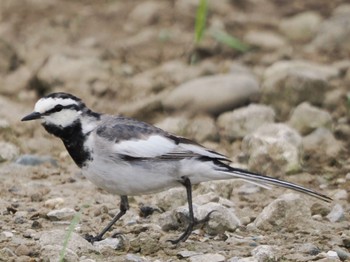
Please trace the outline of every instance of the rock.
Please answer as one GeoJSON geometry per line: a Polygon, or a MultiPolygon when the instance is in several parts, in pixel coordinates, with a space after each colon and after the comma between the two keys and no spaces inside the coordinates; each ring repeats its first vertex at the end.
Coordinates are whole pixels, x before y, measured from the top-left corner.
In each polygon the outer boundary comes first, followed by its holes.
{"type": "Polygon", "coordinates": [[[4,75],[11,71],[15,70],[19,65],[20,64],[20,60],[14,49],[14,45],[9,42],[5,41],[4,39],[0,38],[0,75],[4,75]]]}
{"type": "Polygon", "coordinates": [[[304,227],[311,221],[311,212],[309,207],[305,203],[304,199],[300,195],[293,193],[289,193],[283,195],[271,203],[266,207],[263,210],[257,217],[254,222],[255,226],[260,229],[264,230],[279,231],[282,229],[293,230],[304,227]]]}
{"type": "Polygon", "coordinates": [[[336,140],[334,136],[330,130],[323,128],[318,128],[310,134],[304,137],[302,141],[304,152],[304,157],[317,161],[329,161],[337,157],[337,156],[341,151],[343,146],[340,141],[336,140]]]}
{"type": "Polygon", "coordinates": [[[19,150],[17,146],[16,146],[11,143],[0,141],[0,162],[10,161],[17,157],[19,153],[19,150]]]}
{"type": "MultiPolygon", "coordinates": [[[[45,260],[52,262],[59,262],[63,260],[60,260],[60,255],[62,251],[62,246],[60,245],[53,244],[51,245],[46,245],[41,248],[40,253],[41,257],[45,260]]],[[[79,261],[79,258],[77,254],[72,250],[68,248],[65,249],[64,261],[71,262],[79,261]]]]}
{"type": "Polygon", "coordinates": [[[144,2],[137,4],[135,8],[131,11],[127,19],[139,26],[151,25],[152,24],[157,21],[157,20],[162,12],[162,10],[161,10],[163,6],[159,3],[154,1],[144,1],[144,2]]]}
{"type": "Polygon", "coordinates": [[[289,39],[293,41],[304,42],[311,40],[317,32],[322,21],[322,18],[319,13],[312,11],[306,11],[308,12],[303,12],[295,15],[291,17],[282,19],[279,25],[280,32],[286,36],[289,39]]]}
{"type": "Polygon", "coordinates": [[[139,255],[128,253],[130,254],[125,255],[124,259],[123,260],[123,261],[128,262],[146,262],[150,261],[145,258],[140,256],[137,256],[139,255]]]}
{"type": "Polygon", "coordinates": [[[183,116],[165,118],[162,122],[155,124],[156,126],[165,130],[171,133],[186,137],[193,139],[198,142],[201,142],[209,140],[217,140],[218,134],[214,121],[211,117],[204,115],[195,118],[191,120],[183,116]]]}
{"type": "Polygon", "coordinates": [[[208,262],[206,261],[215,262],[222,262],[226,261],[226,259],[223,255],[219,254],[213,254],[209,253],[207,254],[203,254],[191,256],[189,259],[190,262],[208,262]]]}
{"type": "Polygon", "coordinates": [[[166,191],[156,194],[156,205],[163,210],[167,210],[178,207],[184,205],[187,201],[186,195],[186,191],[182,188],[178,187],[180,188],[172,188],[166,191]]]}
{"type": "Polygon", "coordinates": [[[329,66],[325,66],[304,61],[278,61],[264,71],[261,102],[273,106],[277,114],[281,119],[285,119],[289,114],[290,109],[299,104],[305,101],[309,101],[311,104],[320,105],[323,103],[325,97],[325,93],[330,90],[330,86],[328,80],[339,75],[339,70],[329,66]]]}
{"type": "Polygon", "coordinates": [[[59,197],[51,199],[49,199],[45,201],[44,206],[49,208],[52,209],[60,207],[64,203],[64,199],[59,197]]]}
{"type": "Polygon", "coordinates": [[[1,232],[1,238],[4,238],[2,237],[7,238],[11,238],[15,235],[11,232],[9,231],[5,231],[1,232]]]}
{"type": "Polygon", "coordinates": [[[184,250],[177,253],[177,255],[178,257],[183,258],[187,258],[198,255],[202,255],[203,254],[198,252],[192,251],[184,250]]]}
{"type": "Polygon", "coordinates": [[[73,218],[76,212],[74,209],[68,208],[61,208],[63,209],[53,210],[46,214],[48,216],[50,220],[56,221],[63,220],[69,220],[73,218]]]}
{"type": "Polygon", "coordinates": [[[336,200],[347,200],[348,198],[348,192],[344,189],[339,189],[339,191],[338,189],[334,195],[333,194],[333,199],[336,200]]]}
{"type": "Polygon", "coordinates": [[[337,252],[331,250],[327,252],[327,257],[330,258],[335,259],[339,259],[337,252]]]}
{"type": "MultiPolygon", "coordinates": [[[[201,206],[193,205],[194,213],[196,219],[200,220],[205,218],[208,213],[214,211],[210,216],[209,220],[204,227],[204,229],[208,234],[215,235],[224,233],[226,231],[233,231],[241,224],[239,220],[234,213],[233,209],[229,209],[218,203],[211,203],[211,202],[201,206]]],[[[188,209],[187,205],[179,207],[174,210],[162,214],[159,220],[162,229],[166,231],[181,228],[185,228],[188,224],[188,209]]]]}
{"type": "Polygon", "coordinates": [[[326,128],[331,129],[332,123],[332,118],[330,114],[326,111],[318,108],[311,105],[307,102],[303,102],[303,103],[297,106],[294,110],[288,123],[292,127],[299,131],[303,135],[308,134],[317,128],[322,127],[326,128]]]}
{"type": "Polygon", "coordinates": [[[22,155],[18,157],[15,162],[16,164],[32,166],[35,166],[43,164],[48,163],[56,167],[58,166],[57,161],[51,157],[50,156],[46,156],[28,155],[22,155]]]}
{"type": "Polygon", "coordinates": [[[284,124],[267,124],[259,128],[252,134],[245,136],[242,142],[242,150],[248,157],[248,163],[249,169],[269,174],[291,173],[300,170],[300,158],[302,150],[302,139],[298,133],[295,130],[284,124]]]}
{"type": "MultiPolygon", "coordinates": [[[[67,232],[63,230],[52,230],[50,231],[46,231],[42,232],[38,242],[39,244],[42,248],[46,247],[50,247],[49,249],[53,249],[51,247],[55,247],[54,249],[60,252],[67,236],[67,232]]],[[[89,252],[95,252],[96,250],[88,241],[83,238],[78,234],[74,232],[72,232],[68,243],[67,248],[68,249],[75,253],[80,254],[86,253],[89,252]]]]}
{"type": "Polygon", "coordinates": [[[204,205],[198,207],[198,219],[202,219],[208,214],[213,211],[215,211],[210,215],[210,219],[204,227],[204,229],[208,234],[213,235],[221,234],[227,231],[233,232],[236,228],[242,224],[239,219],[235,214],[233,209],[229,209],[218,203],[211,202],[204,205]]]}
{"type": "Polygon", "coordinates": [[[7,73],[2,79],[0,79],[1,90],[1,94],[12,96],[10,95],[16,95],[25,89],[28,85],[30,81],[32,76],[32,72],[26,67],[22,66],[15,71],[11,71],[8,75],[7,73]]]}
{"type": "Polygon", "coordinates": [[[97,80],[101,81],[104,80],[108,83],[109,76],[108,71],[108,67],[97,58],[84,56],[85,57],[72,57],[60,54],[56,54],[49,57],[47,61],[39,70],[36,76],[38,82],[42,88],[50,89],[57,86],[63,86],[68,83],[71,85],[84,85],[88,86],[93,83],[97,80]]]}
{"type": "Polygon", "coordinates": [[[302,253],[314,256],[320,253],[322,251],[319,248],[312,243],[304,243],[306,244],[301,244],[301,245],[297,247],[297,251],[302,253]]]}
{"type": "Polygon", "coordinates": [[[310,45],[310,48],[315,48],[320,51],[332,52],[345,53],[350,51],[350,25],[350,11],[349,4],[344,4],[338,6],[334,11],[332,16],[321,24],[316,36],[310,45]]]}
{"type": "Polygon", "coordinates": [[[23,244],[20,245],[16,248],[15,253],[18,256],[29,256],[31,252],[31,251],[28,246],[27,246],[23,244]]]}
{"type": "Polygon", "coordinates": [[[243,137],[251,133],[257,129],[261,126],[267,123],[273,123],[275,118],[275,114],[274,110],[270,107],[264,105],[252,104],[249,106],[233,110],[232,112],[226,112],[220,115],[217,120],[217,124],[220,129],[220,133],[226,138],[232,141],[232,140],[243,137]]]}
{"type": "Polygon", "coordinates": [[[277,252],[277,247],[273,246],[265,245],[259,245],[258,247],[254,248],[251,252],[251,253],[256,260],[259,261],[277,261],[278,259],[276,254],[277,252]]]}
{"type": "Polygon", "coordinates": [[[98,249],[100,253],[103,253],[105,249],[109,249],[116,250],[121,248],[124,244],[119,238],[107,238],[97,242],[94,242],[93,246],[97,248],[97,251],[98,249]]]}
{"type": "Polygon", "coordinates": [[[183,84],[172,91],[164,98],[163,105],[166,110],[181,110],[191,114],[206,113],[217,115],[228,110],[231,110],[251,101],[259,95],[259,84],[255,78],[246,74],[236,74],[234,75],[221,75],[201,77],[183,84]]]}
{"type": "Polygon", "coordinates": [[[326,216],[329,221],[333,223],[336,222],[338,222],[344,220],[344,211],[343,207],[339,204],[336,204],[332,209],[330,213],[326,216]]]}
{"type": "Polygon", "coordinates": [[[249,31],[244,37],[243,41],[249,45],[257,47],[263,49],[268,50],[272,50],[280,48],[286,45],[286,42],[283,37],[275,33],[267,31],[249,31]]]}
{"type": "Polygon", "coordinates": [[[340,260],[343,261],[348,261],[350,258],[350,253],[344,249],[343,248],[335,247],[334,250],[337,254],[340,260]]]}

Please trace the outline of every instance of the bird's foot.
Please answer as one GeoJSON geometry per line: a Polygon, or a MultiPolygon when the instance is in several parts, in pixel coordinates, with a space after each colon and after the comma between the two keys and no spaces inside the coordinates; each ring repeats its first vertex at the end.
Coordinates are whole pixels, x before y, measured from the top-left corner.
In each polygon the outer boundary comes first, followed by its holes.
{"type": "Polygon", "coordinates": [[[201,225],[209,221],[210,219],[210,215],[214,212],[218,210],[213,210],[209,212],[203,219],[199,220],[195,218],[194,217],[194,221],[190,221],[189,225],[184,233],[178,238],[174,240],[167,240],[167,242],[169,242],[175,245],[182,241],[186,241],[188,237],[189,237],[192,232],[193,228],[198,225],[201,225]]]}
{"type": "Polygon", "coordinates": [[[103,238],[99,235],[93,236],[89,234],[86,234],[84,237],[86,240],[92,244],[95,242],[101,241],[102,239],[103,238]]]}

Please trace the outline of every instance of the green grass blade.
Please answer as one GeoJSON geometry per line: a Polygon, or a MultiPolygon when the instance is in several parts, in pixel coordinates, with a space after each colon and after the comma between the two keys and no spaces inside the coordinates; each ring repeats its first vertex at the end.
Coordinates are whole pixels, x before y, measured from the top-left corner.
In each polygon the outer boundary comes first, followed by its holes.
{"type": "Polygon", "coordinates": [[[80,220],[81,212],[77,212],[74,216],[67,231],[66,237],[65,237],[62,249],[59,255],[59,262],[63,262],[66,254],[67,247],[71,237],[76,225],[77,225],[80,220]]]}
{"type": "Polygon", "coordinates": [[[202,39],[204,35],[206,24],[208,8],[208,0],[200,0],[200,2],[196,12],[195,25],[195,44],[198,44],[202,39]]]}
{"type": "Polygon", "coordinates": [[[210,35],[218,42],[226,45],[229,46],[229,47],[242,52],[245,52],[249,50],[249,46],[245,44],[238,39],[230,35],[223,31],[214,30],[210,32],[210,35]]]}

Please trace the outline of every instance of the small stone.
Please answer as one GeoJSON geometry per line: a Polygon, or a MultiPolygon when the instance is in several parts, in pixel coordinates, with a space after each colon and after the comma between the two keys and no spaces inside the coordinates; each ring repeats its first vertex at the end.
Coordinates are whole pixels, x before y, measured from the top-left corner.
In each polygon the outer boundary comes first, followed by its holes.
{"type": "Polygon", "coordinates": [[[301,245],[296,249],[298,249],[298,253],[299,252],[314,256],[320,253],[321,251],[318,247],[311,243],[306,243],[301,245]]]}
{"type": "Polygon", "coordinates": [[[248,165],[250,170],[258,170],[263,173],[270,174],[291,173],[295,172],[301,169],[300,157],[302,148],[302,138],[295,130],[284,124],[267,124],[257,129],[257,130],[249,135],[245,136],[242,142],[242,150],[248,158],[248,165]]]}
{"type": "Polygon", "coordinates": [[[332,209],[330,213],[327,216],[327,217],[329,221],[335,223],[333,222],[338,222],[343,220],[344,218],[344,211],[343,207],[339,204],[336,204],[332,209]]]}
{"type": "Polygon", "coordinates": [[[339,259],[337,252],[331,250],[327,252],[327,256],[330,258],[339,259]]]}
{"type": "Polygon", "coordinates": [[[19,157],[18,157],[15,162],[17,164],[31,166],[35,166],[47,163],[51,164],[53,166],[57,167],[58,165],[56,160],[49,156],[45,156],[27,155],[23,155],[19,157]]]}
{"type": "MultiPolygon", "coordinates": [[[[51,245],[46,245],[41,248],[40,253],[41,258],[45,259],[43,260],[45,261],[56,262],[60,262],[61,260],[59,259],[62,251],[62,246],[57,244],[53,244],[51,245]]],[[[64,261],[79,261],[79,258],[76,252],[75,252],[69,248],[66,248],[65,250],[64,261]]]]}
{"type": "Polygon", "coordinates": [[[96,242],[93,243],[93,246],[97,248],[101,253],[106,249],[111,249],[115,250],[119,249],[123,246],[123,242],[118,238],[107,238],[100,241],[96,242]]]}
{"type": "Polygon", "coordinates": [[[0,233],[2,234],[0,235],[2,235],[6,238],[11,238],[15,235],[11,232],[9,231],[4,231],[0,233]]]}
{"type": "Polygon", "coordinates": [[[334,250],[337,254],[340,260],[343,261],[348,261],[350,258],[350,253],[344,249],[343,249],[339,247],[335,247],[334,250]]]}
{"type": "Polygon", "coordinates": [[[15,254],[19,256],[26,256],[30,255],[31,251],[26,245],[22,244],[18,246],[15,251],[15,254]]]}
{"type": "Polygon", "coordinates": [[[207,76],[198,78],[183,84],[179,86],[169,93],[162,102],[165,109],[168,110],[180,110],[190,114],[207,113],[217,115],[228,110],[231,110],[249,102],[256,98],[259,93],[259,85],[257,81],[253,76],[245,74],[240,74],[230,75],[223,75],[207,76]]]}
{"type": "Polygon", "coordinates": [[[150,25],[155,22],[159,17],[162,11],[161,12],[162,7],[162,3],[160,3],[153,1],[144,1],[136,6],[130,13],[128,17],[128,19],[132,22],[136,23],[137,25],[142,26],[150,25]]]}
{"type": "Polygon", "coordinates": [[[63,220],[69,220],[73,218],[76,212],[74,209],[68,208],[64,208],[57,210],[53,210],[48,213],[47,216],[48,216],[50,220],[56,221],[63,220]]]}
{"type": "Polygon", "coordinates": [[[304,199],[302,199],[300,195],[293,193],[289,193],[283,195],[271,203],[266,207],[263,210],[257,217],[254,222],[255,226],[260,229],[265,230],[269,230],[278,231],[284,228],[291,230],[302,227],[311,220],[311,212],[309,207],[305,204],[304,199]]]}
{"type": "Polygon", "coordinates": [[[283,19],[279,25],[280,32],[282,33],[289,39],[300,42],[306,42],[312,39],[316,33],[322,21],[322,17],[319,13],[312,11],[305,12],[299,13],[291,17],[283,19]]]}
{"type": "Polygon", "coordinates": [[[169,210],[169,209],[184,205],[187,201],[186,194],[185,190],[182,188],[172,188],[168,190],[157,194],[156,195],[156,205],[160,208],[164,210],[169,210]]]}
{"type": "Polygon", "coordinates": [[[297,106],[294,110],[288,124],[292,127],[299,131],[303,135],[308,134],[317,128],[322,127],[326,128],[331,129],[332,121],[332,117],[328,112],[316,107],[311,105],[307,102],[303,102],[303,103],[297,106]]]}
{"type": "Polygon", "coordinates": [[[178,257],[183,258],[187,258],[198,255],[199,255],[203,254],[198,252],[192,251],[184,250],[177,253],[177,255],[178,257]]]}
{"type": "Polygon", "coordinates": [[[269,123],[273,123],[275,118],[275,114],[274,110],[270,107],[264,105],[254,104],[250,104],[249,106],[236,109],[231,112],[226,112],[220,115],[217,120],[217,124],[220,128],[220,132],[223,136],[231,141],[238,138],[242,138],[247,135],[253,132],[258,128],[263,125],[269,123]]]}
{"type": "Polygon", "coordinates": [[[60,197],[56,197],[58,198],[49,199],[45,201],[44,206],[51,209],[57,208],[63,205],[65,201],[64,200],[64,199],[60,197]]]}
{"type": "Polygon", "coordinates": [[[261,31],[250,31],[244,36],[244,40],[247,44],[267,50],[274,50],[282,47],[286,45],[286,42],[283,37],[275,33],[267,31],[263,31],[259,30],[261,31]]]}
{"type": "Polygon", "coordinates": [[[251,253],[256,260],[257,258],[257,261],[276,261],[278,260],[276,256],[277,248],[274,246],[265,245],[261,245],[253,249],[251,253]]]}
{"type": "Polygon", "coordinates": [[[214,262],[222,262],[226,261],[226,259],[223,255],[219,254],[212,254],[208,253],[210,254],[205,254],[197,255],[189,257],[189,261],[192,262],[209,262],[207,261],[214,262]]]}
{"type": "Polygon", "coordinates": [[[348,192],[346,190],[342,189],[338,190],[333,196],[333,199],[336,200],[347,200],[348,198],[348,192]]]}
{"type": "Polygon", "coordinates": [[[148,262],[150,261],[145,258],[138,255],[129,253],[130,254],[125,255],[124,260],[122,261],[127,262],[148,262]]]}
{"type": "Polygon", "coordinates": [[[0,141],[0,162],[10,161],[14,159],[18,156],[19,152],[19,151],[18,147],[10,143],[0,141]]]}
{"type": "Polygon", "coordinates": [[[308,135],[304,137],[302,141],[304,152],[304,157],[317,161],[321,162],[322,161],[328,161],[336,158],[343,148],[343,144],[335,138],[332,132],[328,129],[322,127],[317,129],[308,135]]]}

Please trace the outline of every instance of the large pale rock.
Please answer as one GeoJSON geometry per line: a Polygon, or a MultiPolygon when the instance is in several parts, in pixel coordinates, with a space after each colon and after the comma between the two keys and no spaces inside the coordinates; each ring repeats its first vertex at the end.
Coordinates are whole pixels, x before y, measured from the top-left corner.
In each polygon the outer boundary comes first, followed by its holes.
{"type": "Polygon", "coordinates": [[[305,202],[303,198],[298,194],[292,193],[288,193],[283,195],[279,198],[275,200],[266,207],[264,209],[258,216],[255,220],[254,223],[257,228],[264,230],[275,231],[279,231],[284,228],[290,230],[305,227],[305,223],[309,223],[311,219],[311,211],[309,206],[305,202]]]}
{"type": "Polygon", "coordinates": [[[236,74],[234,75],[219,75],[202,77],[188,82],[181,85],[171,92],[163,101],[164,108],[168,110],[183,110],[189,113],[193,113],[197,114],[201,112],[217,115],[225,111],[233,109],[251,101],[259,95],[259,85],[257,81],[253,76],[246,74],[236,74]]]}
{"type": "Polygon", "coordinates": [[[325,99],[325,94],[330,88],[328,80],[335,77],[339,74],[338,70],[332,67],[325,66],[302,61],[280,61],[275,63],[265,70],[263,78],[262,93],[261,99],[263,103],[271,105],[275,108],[276,112],[280,118],[284,119],[290,114],[290,109],[304,101],[308,101],[312,104],[317,105],[321,105],[325,99]]]}
{"type": "Polygon", "coordinates": [[[245,136],[242,142],[242,150],[249,158],[248,163],[249,169],[254,170],[268,174],[272,174],[279,175],[285,173],[290,173],[298,171],[301,167],[300,162],[302,147],[302,138],[295,130],[284,124],[267,124],[259,128],[252,134],[245,136]]]}
{"type": "Polygon", "coordinates": [[[319,127],[324,127],[330,129],[332,124],[332,118],[330,114],[326,111],[311,105],[307,102],[303,102],[303,103],[297,106],[294,110],[288,123],[292,127],[299,131],[303,135],[307,134],[319,127]]]}
{"type": "Polygon", "coordinates": [[[321,51],[332,52],[341,52],[350,53],[350,4],[344,4],[339,6],[334,10],[333,15],[322,23],[314,40],[310,45],[311,48],[315,48],[321,51]]]}
{"type": "Polygon", "coordinates": [[[247,33],[244,37],[244,42],[252,46],[255,46],[261,48],[261,49],[272,50],[280,48],[286,45],[286,42],[283,37],[275,33],[267,31],[262,31],[258,30],[260,31],[251,31],[247,33]]]}
{"type": "Polygon", "coordinates": [[[284,34],[288,38],[295,41],[304,42],[311,40],[314,36],[319,28],[322,21],[322,18],[319,13],[311,11],[300,13],[288,18],[283,19],[279,25],[280,32],[284,34]]]}
{"type": "Polygon", "coordinates": [[[274,110],[270,107],[264,105],[252,104],[249,106],[233,110],[232,112],[226,112],[222,114],[218,117],[217,124],[220,129],[220,133],[225,137],[231,140],[244,137],[246,135],[250,134],[261,126],[265,124],[274,122],[275,114],[274,110]]]}

